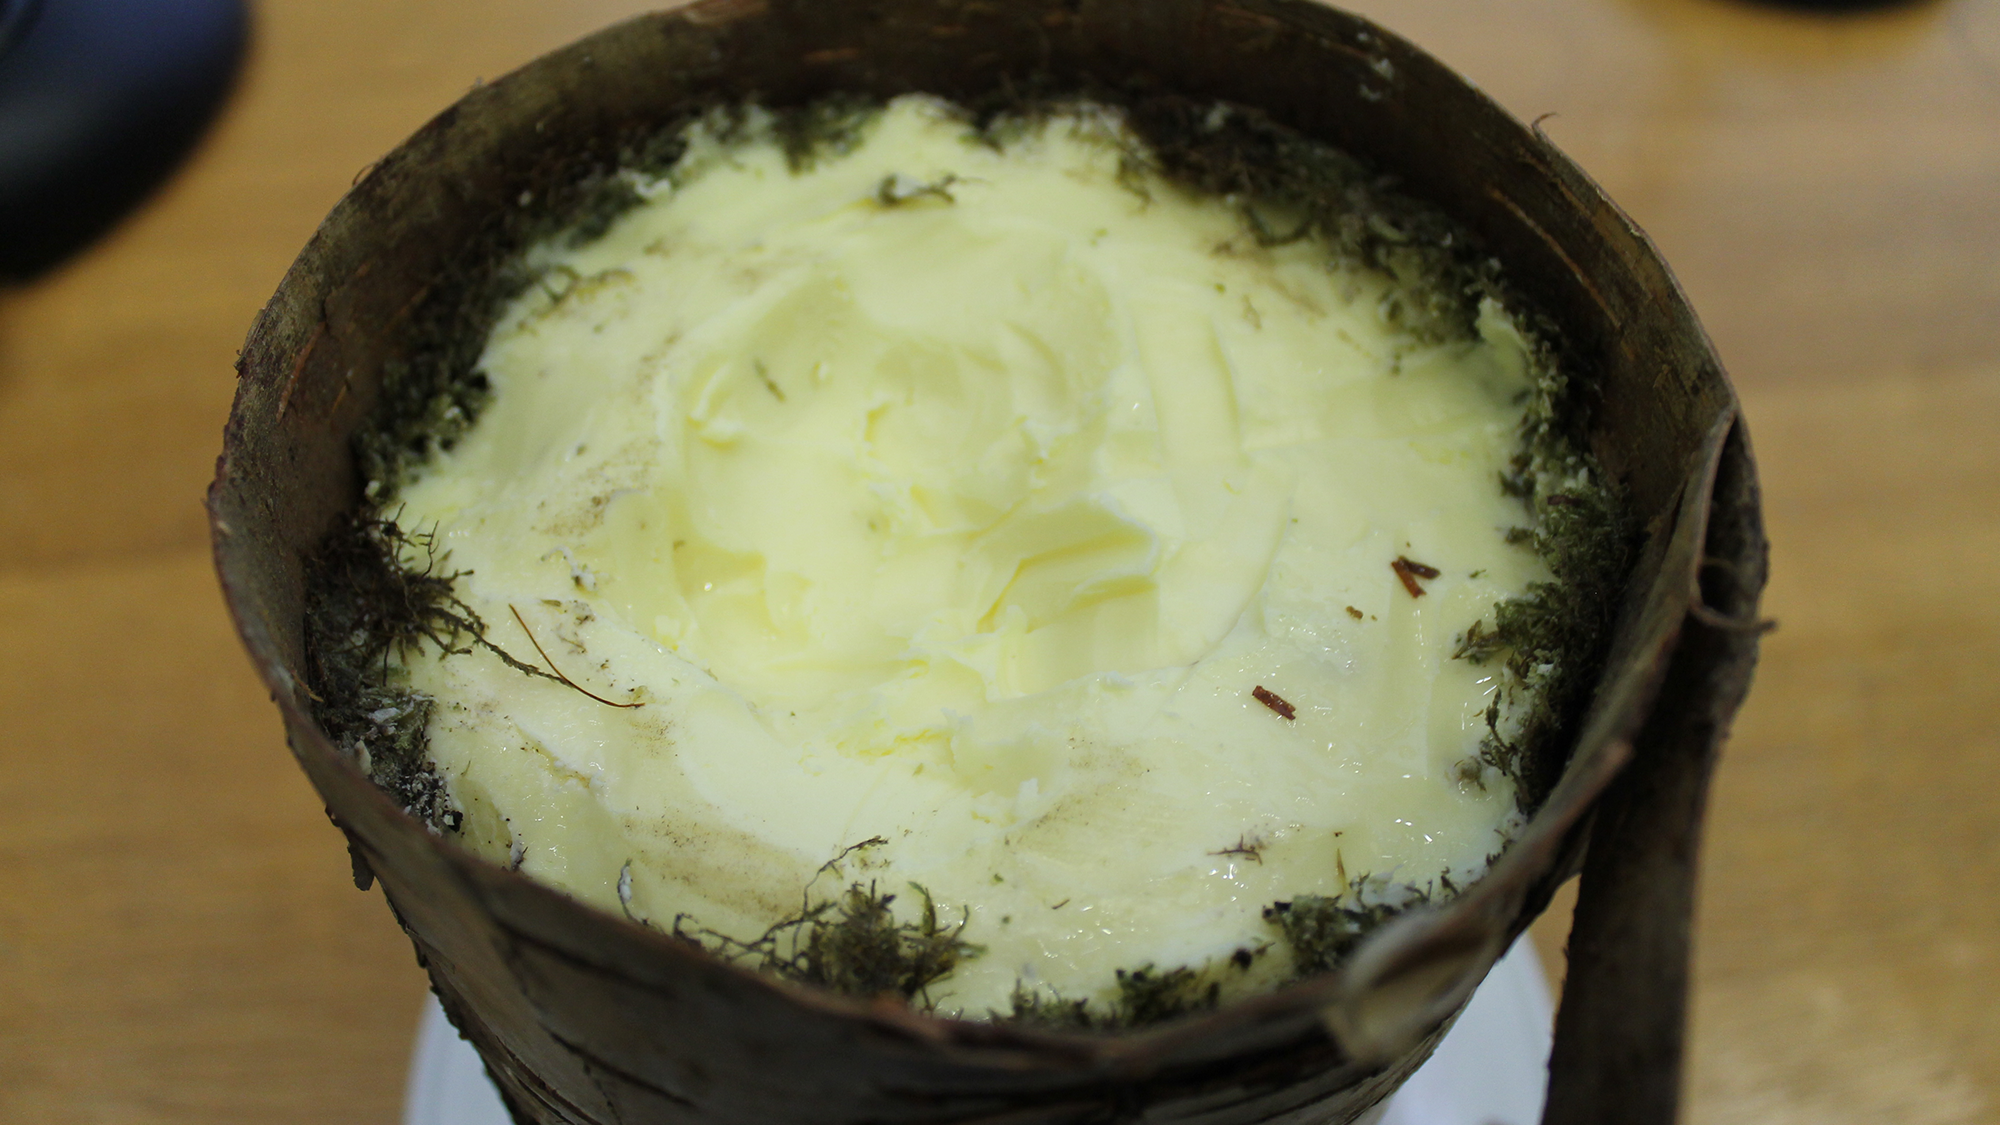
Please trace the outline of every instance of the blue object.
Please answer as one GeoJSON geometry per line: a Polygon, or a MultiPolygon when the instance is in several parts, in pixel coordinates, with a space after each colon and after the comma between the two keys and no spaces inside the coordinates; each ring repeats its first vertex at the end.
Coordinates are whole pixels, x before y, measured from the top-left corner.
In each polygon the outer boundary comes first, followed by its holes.
{"type": "Polygon", "coordinates": [[[248,36],[248,16],[242,0],[0,0],[0,281],[25,281],[49,269],[99,236],[154,189],[181,162],[222,104],[240,66],[248,36]]]}

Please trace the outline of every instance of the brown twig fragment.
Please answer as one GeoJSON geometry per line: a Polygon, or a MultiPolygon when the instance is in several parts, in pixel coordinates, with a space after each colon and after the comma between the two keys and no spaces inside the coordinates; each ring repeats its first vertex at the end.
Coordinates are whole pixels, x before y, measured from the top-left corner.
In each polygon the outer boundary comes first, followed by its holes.
{"type": "Polygon", "coordinates": [[[1399,555],[1390,565],[1412,598],[1424,596],[1426,592],[1417,579],[1434,579],[1440,576],[1441,571],[1434,567],[1412,561],[1406,557],[1399,555]]]}
{"type": "Polygon", "coordinates": [[[1289,721],[1295,720],[1296,712],[1294,705],[1259,684],[1252,691],[1253,698],[1281,717],[1289,721]]]}
{"type": "Polygon", "coordinates": [[[1214,856],[1239,856],[1247,860],[1261,864],[1261,851],[1264,845],[1263,839],[1242,834],[1233,846],[1207,854],[1214,856]]]}
{"type": "Polygon", "coordinates": [[[609,706],[620,708],[636,708],[644,706],[643,701],[620,703],[602,697],[577,684],[560,671],[535,637],[516,607],[510,603],[508,608],[524,631],[534,648],[548,666],[549,671],[556,679],[587,697],[609,706]]]}

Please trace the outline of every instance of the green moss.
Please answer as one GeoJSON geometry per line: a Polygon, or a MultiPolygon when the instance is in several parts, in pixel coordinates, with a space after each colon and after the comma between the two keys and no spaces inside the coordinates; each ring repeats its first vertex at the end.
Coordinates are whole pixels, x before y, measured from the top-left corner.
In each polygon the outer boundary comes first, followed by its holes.
{"type": "Polygon", "coordinates": [[[677,117],[673,126],[642,136],[622,148],[615,166],[592,175],[580,185],[579,199],[570,207],[561,238],[571,248],[581,247],[602,238],[621,217],[647,200],[641,186],[670,176],[687,151],[687,126],[698,117],[711,133],[726,141],[743,133],[747,114],[741,105],[721,105],[677,117]]]}
{"type": "Polygon", "coordinates": [[[355,515],[344,519],[306,566],[307,611],[305,633],[311,709],[318,725],[411,813],[438,830],[456,827],[459,819],[427,754],[425,733],[436,702],[406,686],[392,663],[428,642],[441,651],[468,652],[467,639],[481,628],[477,617],[451,590],[455,574],[445,572],[429,538],[407,536],[391,521],[355,515]],[[409,548],[426,560],[420,569],[405,565],[400,554],[409,548]]]}
{"type": "MultiPolygon", "coordinates": [[[[1097,1001],[1064,996],[1053,989],[1016,984],[1009,1012],[995,1018],[1056,1030],[1116,1030],[1148,1026],[1216,1007],[1231,973],[1247,974],[1270,951],[1270,943],[1237,949],[1231,956],[1202,964],[1163,969],[1152,963],[1115,973],[1115,989],[1097,1001]]],[[[1368,935],[1390,919],[1415,906],[1455,896],[1460,890],[1445,872],[1424,886],[1405,884],[1378,876],[1363,875],[1349,880],[1343,893],[1333,896],[1310,894],[1275,902],[1264,908],[1263,919],[1290,953],[1295,979],[1334,970],[1345,963],[1368,935]]]]}
{"type": "Polygon", "coordinates": [[[1278,930],[1292,954],[1297,974],[1303,976],[1329,971],[1347,960],[1365,935],[1413,903],[1407,900],[1392,905],[1380,897],[1372,904],[1366,902],[1367,892],[1386,890],[1365,877],[1354,881],[1343,896],[1301,895],[1287,901],[1274,902],[1263,911],[1264,919],[1278,930]]]}
{"type": "Polygon", "coordinates": [[[1137,969],[1116,971],[1117,993],[1115,1021],[1122,1026],[1146,1026],[1188,1014],[1215,1008],[1219,997],[1221,983],[1209,974],[1184,966],[1162,971],[1150,963],[1137,969]]]}
{"type": "Polygon", "coordinates": [[[352,754],[376,782],[398,798],[407,810],[437,830],[456,830],[462,820],[429,759],[426,732],[437,702],[409,687],[399,664],[429,649],[440,657],[486,650],[517,671],[577,688],[559,675],[524,662],[488,640],[486,623],[455,592],[455,583],[465,572],[449,571],[432,534],[406,532],[391,518],[353,513],[338,521],[305,566],[307,678],[313,717],[335,744],[352,754]]]}
{"type": "Polygon", "coordinates": [[[838,93],[800,106],[777,110],[772,128],[793,172],[806,171],[821,159],[849,154],[856,148],[882,109],[880,100],[857,94],[838,93]]]}
{"type": "Polygon", "coordinates": [[[470,426],[490,397],[490,387],[483,374],[469,373],[456,379],[434,369],[434,360],[393,359],[385,363],[377,424],[363,428],[355,440],[355,450],[371,499],[387,500],[402,485],[411,469],[430,460],[439,451],[449,450],[470,426]]]}
{"type": "Polygon", "coordinates": [[[1106,1027],[1106,1019],[1092,1010],[1089,1000],[1064,998],[1051,990],[1035,990],[1017,981],[1010,998],[1010,1010],[1006,1013],[992,1013],[993,1018],[1051,1030],[1096,1030],[1106,1027]]]}
{"type": "Polygon", "coordinates": [[[645,201],[636,182],[622,174],[605,180],[593,190],[576,213],[575,222],[566,239],[571,247],[581,247],[599,239],[624,215],[645,201]]]}
{"type": "MultiPolygon", "coordinates": [[[[893,996],[927,1009],[934,1005],[927,988],[950,974],[962,961],[978,956],[984,949],[964,939],[969,910],[954,924],[943,923],[931,893],[919,884],[907,884],[922,901],[915,920],[900,920],[891,908],[899,896],[882,891],[875,881],[851,881],[832,897],[814,899],[809,883],[799,912],[772,925],[755,940],[742,941],[699,925],[687,913],[675,917],[672,933],[728,959],[746,961],[774,975],[858,997],[893,996]]],[[[846,849],[814,875],[839,874],[850,857],[887,842],[878,837],[846,849]]]]}
{"type": "Polygon", "coordinates": [[[1221,995],[1221,973],[1213,966],[1181,966],[1163,970],[1151,962],[1137,968],[1116,970],[1109,1000],[1093,1004],[1090,999],[1068,998],[1049,988],[1034,989],[1018,982],[1010,999],[1010,1012],[997,1016],[1007,1021],[1052,1030],[1082,1030],[1107,1031],[1145,1027],[1215,1008],[1221,995]]]}
{"type": "Polygon", "coordinates": [[[1532,811],[1553,785],[1562,763],[1550,750],[1578,720],[1600,670],[1633,556],[1633,531],[1622,497],[1584,447],[1576,431],[1581,410],[1566,401],[1570,390],[1544,345],[1537,345],[1538,384],[1524,418],[1520,448],[1497,483],[1502,492],[1522,502],[1529,525],[1507,530],[1507,542],[1532,548],[1549,569],[1553,580],[1534,583],[1520,596],[1504,599],[1459,637],[1453,656],[1477,664],[1498,663],[1505,671],[1505,700],[1519,710],[1511,738],[1504,732],[1500,697],[1487,711],[1488,732],[1479,749],[1479,760],[1515,779],[1523,811],[1532,811]]]}
{"type": "Polygon", "coordinates": [[[897,896],[880,892],[874,882],[864,885],[852,882],[834,902],[817,904],[800,922],[806,934],[804,946],[781,970],[795,978],[849,995],[869,996],[887,994],[928,1003],[928,986],[948,975],[964,959],[976,955],[981,949],[963,939],[964,918],[954,925],[941,925],[935,902],[927,889],[910,883],[923,902],[916,921],[899,921],[890,909],[897,896]]]}
{"type": "Polygon", "coordinates": [[[993,1018],[1053,1030],[1115,1030],[1145,1027],[1215,1008],[1220,1001],[1229,978],[1245,975],[1266,956],[1272,946],[1268,942],[1237,948],[1230,956],[1200,964],[1163,969],[1153,963],[1115,971],[1113,989],[1094,999],[1067,997],[1047,986],[1031,987],[1017,981],[1007,1013],[993,1013],[993,1018]]]}

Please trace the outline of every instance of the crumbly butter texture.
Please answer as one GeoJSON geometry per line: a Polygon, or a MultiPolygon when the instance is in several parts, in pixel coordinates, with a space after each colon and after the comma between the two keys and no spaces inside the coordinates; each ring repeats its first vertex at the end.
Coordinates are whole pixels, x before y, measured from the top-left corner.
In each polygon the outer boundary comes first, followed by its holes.
{"type": "Polygon", "coordinates": [[[399,523],[429,532],[494,643],[575,683],[523,676],[485,652],[408,660],[410,686],[441,701],[429,740],[471,846],[602,907],[668,929],[679,915],[744,939],[859,878],[919,907],[918,883],[983,951],[929,991],[941,1011],[1004,1012],[1016,985],[1101,1001],[1120,967],[1222,964],[1239,948],[1259,954],[1240,987],[1269,983],[1287,967],[1263,907],[1302,894],[1340,895],[1362,873],[1417,887],[1477,877],[1517,816],[1512,782],[1474,762],[1497,670],[1450,659],[1455,636],[1547,571],[1503,533],[1527,516],[1495,483],[1517,441],[1529,376],[1524,340],[1499,307],[1483,307],[1476,340],[1424,344],[1393,322],[1389,281],[1333,262],[1311,241],[1261,247],[1233,205],[1132,174],[1116,119],[1086,110],[987,144],[946,106],[905,98],[878,115],[855,148],[795,171],[753,118],[747,139],[694,128],[687,157],[599,240],[537,251],[543,279],[506,309],[480,362],[494,393],[477,426],[402,491],[399,523]],[[1400,555],[1440,571],[1413,597],[1391,565],[1400,555]],[[821,872],[846,847],[877,836],[886,841],[821,872]],[[1296,709],[1291,720],[1252,695],[1257,686],[1296,709]]]}

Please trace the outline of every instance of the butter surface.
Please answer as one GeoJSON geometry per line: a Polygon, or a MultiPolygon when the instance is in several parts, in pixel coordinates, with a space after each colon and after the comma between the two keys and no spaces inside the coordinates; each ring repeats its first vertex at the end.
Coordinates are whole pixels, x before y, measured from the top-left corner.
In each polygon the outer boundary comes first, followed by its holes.
{"type": "Polygon", "coordinates": [[[537,252],[546,273],[504,313],[481,362],[494,394],[478,423],[402,492],[399,524],[430,531],[494,643],[575,683],[525,677],[485,652],[408,661],[410,686],[441,701],[429,743],[473,847],[598,905],[668,929],[679,915],[744,940],[852,880],[873,881],[914,910],[919,884],[983,951],[929,991],[942,1011],[1004,1012],[1016,984],[1101,1000],[1121,967],[1219,964],[1240,948],[1258,956],[1226,989],[1269,984],[1288,964],[1261,909],[1299,894],[1341,895],[1359,874],[1420,888],[1476,878],[1513,826],[1512,782],[1475,764],[1496,671],[1449,658],[1458,634],[1547,571],[1503,533],[1526,516],[1495,484],[1515,446],[1529,370],[1522,337],[1499,307],[1483,308],[1477,341],[1426,345],[1397,326],[1386,280],[1332,264],[1312,242],[1260,247],[1231,205],[1121,173],[1121,138],[1112,119],[1073,115],[994,148],[940,104],[905,98],[884,111],[855,150],[795,173],[770,139],[725,143],[697,128],[684,162],[598,241],[537,252]],[[1389,564],[1401,556],[1440,570],[1414,598],[1389,564]],[[1290,720],[1251,695],[1258,685],[1296,709],[1290,720]],[[877,838],[834,873],[819,868],[855,843],[877,838]]]}

